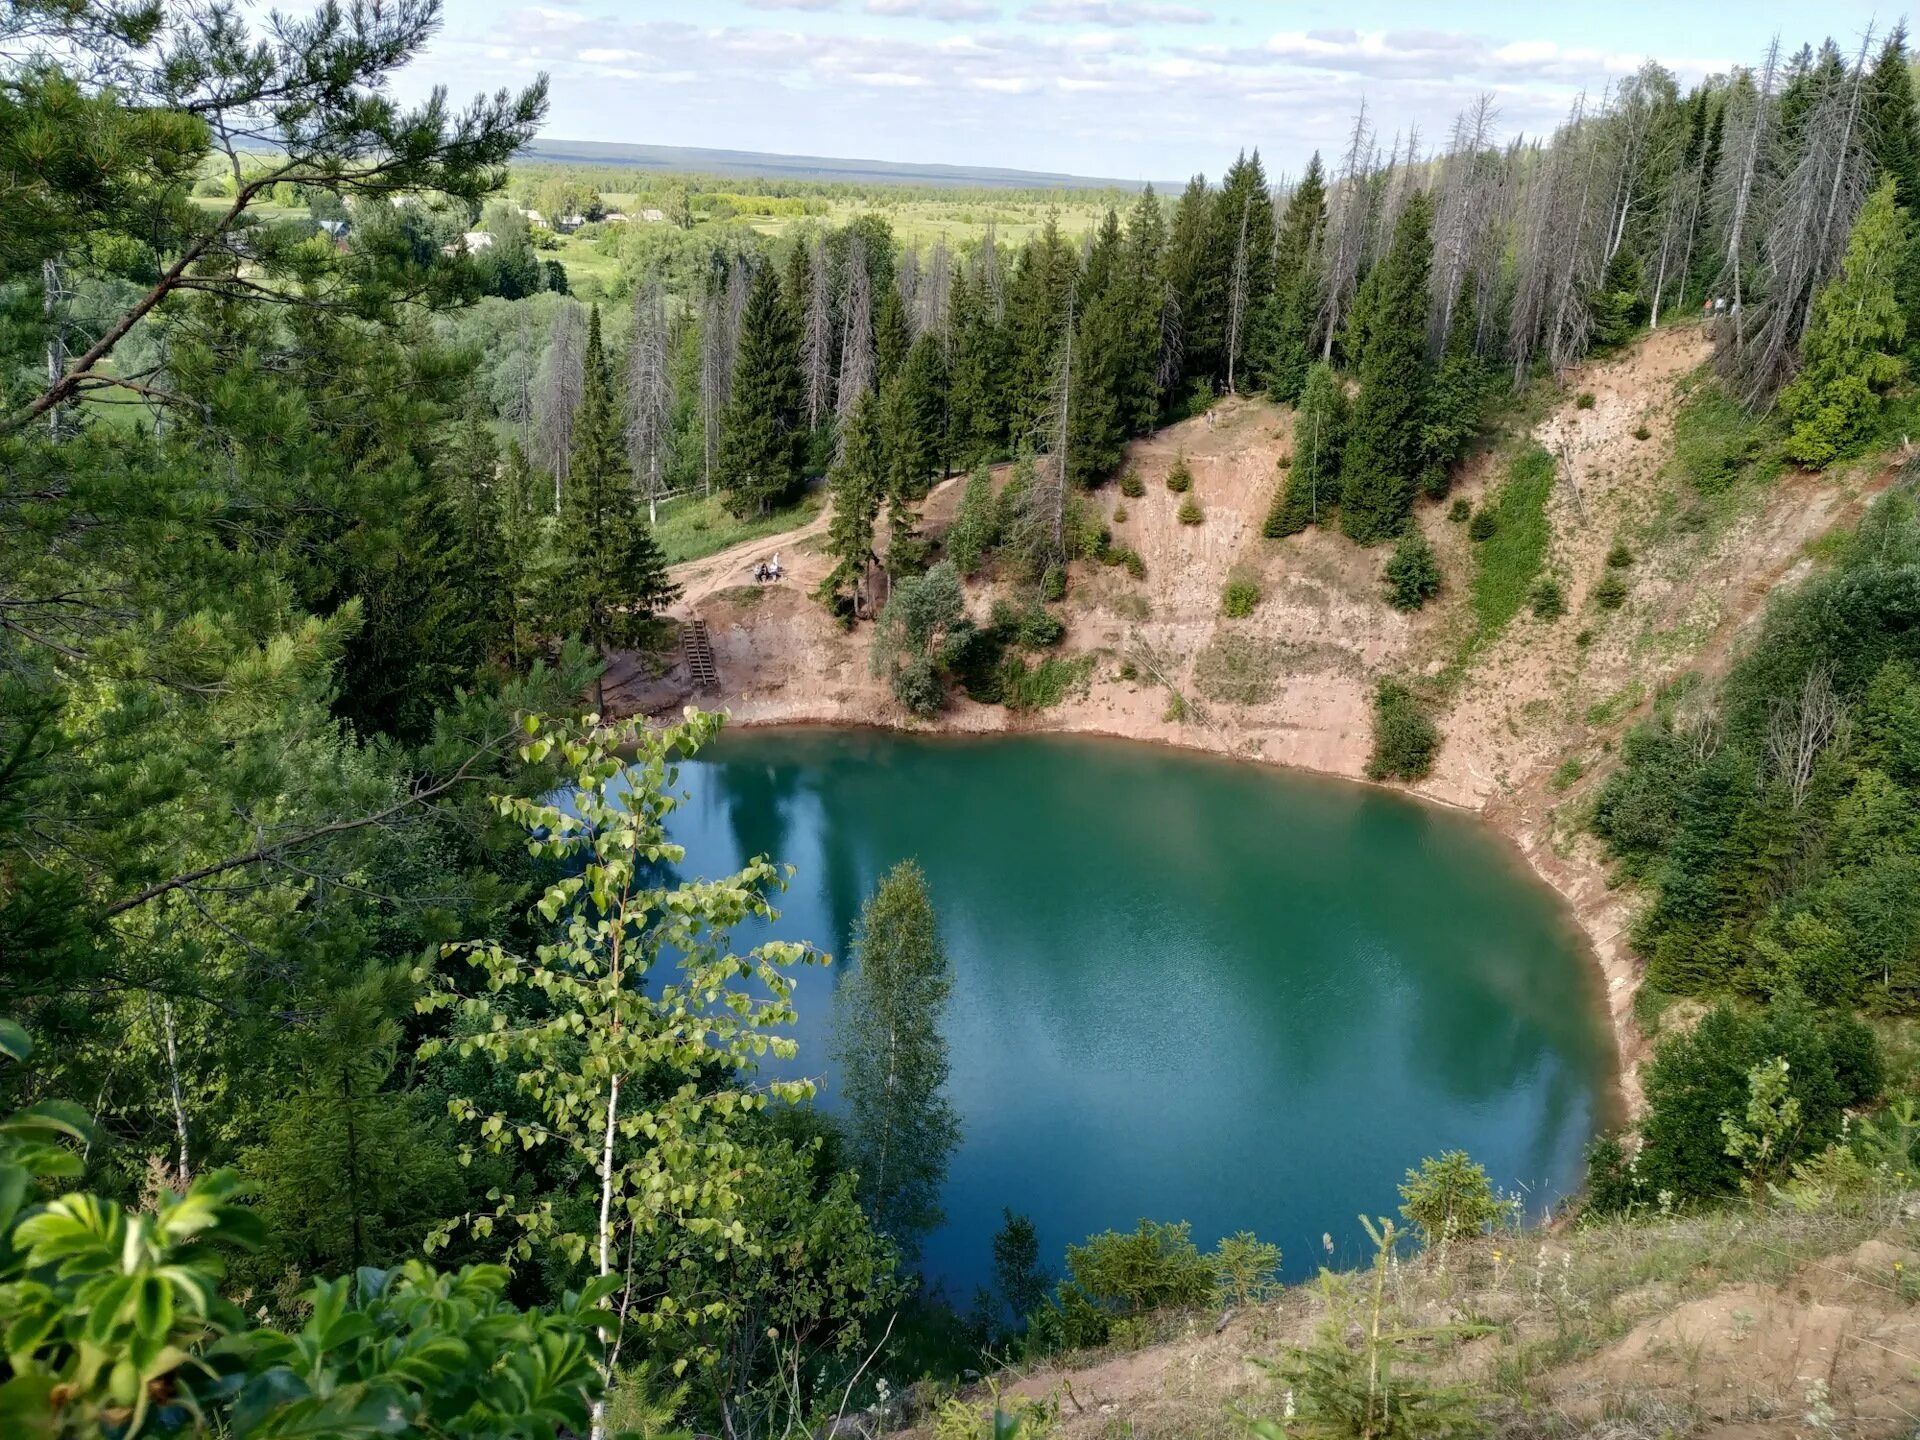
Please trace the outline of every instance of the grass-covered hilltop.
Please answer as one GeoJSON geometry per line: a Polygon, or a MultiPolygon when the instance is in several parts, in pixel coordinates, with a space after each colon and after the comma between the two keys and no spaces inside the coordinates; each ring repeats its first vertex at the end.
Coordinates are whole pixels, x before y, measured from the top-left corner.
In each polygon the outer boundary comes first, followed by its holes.
{"type": "Polygon", "coordinates": [[[1914,1436],[1920,1418],[1920,466],[1920,117],[1905,33],[1788,47],[1688,87],[1652,61],[1545,135],[1513,138],[1486,99],[1437,142],[1384,141],[1394,82],[1361,107],[1345,146],[1278,178],[1255,150],[1175,191],[1033,171],[756,157],[552,140],[547,82],[469,99],[412,84],[428,44],[463,21],[429,0],[275,13],[185,0],[8,0],[0,38],[0,1435],[965,1437],[1914,1436]],[[1371,782],[1480,812],[1563,897],[1595,956],[1620,1063],[1609,1125],[1551,1218],[1441,1133],[1380,1181],[1359,1265],[1326,1235],[1310,1257],[1159,1214],[1052,1251],[1015,1195],[990,1237],[991,1283],[959,1296],[925,1273],[965,1115],[944,1020],[956,979],[937,888],[910,858],[843,900],[848,943],[783,923],[784,854],[700,874],[680,846],[678,765],[710,744],[727,721],[1110,733],[1371,782]],[[832,1045],[802,1052],[799,1008],[829,994],[832,1045]]]}

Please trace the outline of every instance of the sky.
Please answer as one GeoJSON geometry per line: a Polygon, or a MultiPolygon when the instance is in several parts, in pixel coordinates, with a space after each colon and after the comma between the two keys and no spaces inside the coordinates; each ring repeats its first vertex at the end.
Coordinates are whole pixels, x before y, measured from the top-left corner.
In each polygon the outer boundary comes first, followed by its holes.
{"type": "Polygon", "coordinates": [[[439,83],[459,97],[549,74],[552,106],[543,134],[554,139],[666,144],[913,162],[1006,166],[1140,181],[1218,174],[1242,147],[1259,147],[1271,175],[1297,174],[1315,149],[1336,156],[1364,97],[1385,150],[1397,132],[1417,125],[1423,151],[1443,143],[1454,114],[1481,92],[1494,95],[1502,137],[1548,131],[1583,90],[1594,96],[1650,58],[1672,69],[1684,84],[1758,58],[1776,31],[1787,49],[1831,35],[1845,48],[1856,47],[1877,15],[1868,3],[1695,0],[1385,3],[1381,0],[538,0],[447,0],[445,29],[398,87],[412,97],[439,83]]]}

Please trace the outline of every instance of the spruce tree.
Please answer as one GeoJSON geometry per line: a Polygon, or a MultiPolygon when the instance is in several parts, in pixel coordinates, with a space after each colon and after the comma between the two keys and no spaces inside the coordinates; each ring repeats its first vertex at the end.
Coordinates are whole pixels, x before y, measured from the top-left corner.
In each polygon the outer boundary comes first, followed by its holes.
{"type": "Polygon", "coordinates": [[[1056,387],[1060,348],[1066,322],[1069,295],[1077,279],[1077,259],[1052,218],[1024,246],[1008,291],[1007,307],[1011,377],[1007,396],[1009,437],[1016,442],[1039,435],[1051,408],[1056,387]]]}
{"type": "Polygon", "coordinates": [[[998,539],[996,502],[990,471],[980,466],[969,476],[954,521],[945,538],[946,553],[961,576],[969,577],[975,573],[998,539]]]}
{"type": "Polygon", "coordinates": [[[1882,393],[1905,373],[1901,352],[1907,324],[1896,293],[1900,270],[1910,250],[1906,212],[1895,204],[1896,180],[1890,174],[1878,184],[1855,221],[1840,274],[1816,298],[1809,326],[1801,345],[1803,370],[1780,394],[1780,409],[1791,430],[1784,448],[1791,459],[1821,469],[1866,439],[1879,412],[1882,393]]]}
{"type": "Polygon", "coordinates": [[[1494,378],[1493,366],[1474,352],[1475,315],[1471,296],[1463,293],[1443,359],[1432,380],[1422,438],[1423,460],[1422,488],[1429,498],[1442,499],[1450,489],[1452,467],[1464,457],[1479,428],[1494,378]]]}
{"type": "Polygon", "coordinates": [[[1895,183],[1895,202],[1911,214],[1920,200],[1920,119],[1909,62],[1904,25],[1897,25],[1885,41],[1876,64],[1867,80],[1864,127],[1867,148],[1879,178],[1891,177],[1895,183]]]}
{"type": "Polygon", "coordinates": [[[1166,243],[1166,225],[1158,198],[1149,184],[1141,193],[1129,214],[1119,280],[1126,312],[1125,341],[1116,375],[1115,396],[1124,430],[1130,434],[1148,433],[1157,421],[1163,401],[1157,373],[1161,354],[1165,282],[1162,273],[1166,243]]]}
{"type": "Polygon", "coordinates": [[[853,966],[838,996],[837,1047],[848,1114],[847,1156],[858,1176],[858,1195],[869,1217],[909,1260],[917,1256],[921,1239],[942,1221],[939,1192],[960,1132],[959,1120],[943,1091],[951,1068],[939,1024],[951,989],[951,970],[922,870],[911,860],[895,865],[863,907],[852,941],[853,966]]]}
{"type": "MultiPolygon", "coordinates": [[[[558,631],[577,631],[605,661],[612,651],[641,643],[652,615],[679,594],[668,577],[665,562],[631,487],[620,414],[614,398],[611,373],[602,344],[598,306],[590,314],[582,398],[575,424],[575,441],[562,519],[562,561],[548,579],[548,611],[558,631]]],[[[604,710],[602,677],[596,676],[596,702],[604,710]]]]}
{"type": "Polygon", "coordinates": [[[1316,151],[1303,178],[1289,198],[1275,247],[1273,286],[1265,299],[1253,339],[1265,385],[1276,400],[1291,402],[1300,397],[1312,359],[1312,332],[1318,304],[1318,253],[1326,221],[1326,189],[1320,156],[1316,151]]]}
{"type": "Polygon", "coordinates": [[[799,338],[772,267],[763,264],[755,273],[740,324],[730,394],[723,416],[717,476],[729,508],[739,515],[762,514],[791,497],[800,477],[801,448],[804,443],[803,388],[799,359],[799,338]]]}
{"type": "Polygon", "coordinates": [[[954,461],[964,467],[1003,451],[1007,446],[1005,384],[1007,370],[1005,328],[995,321],[989,301],[964,269],[954,277],[949,302],[951,349],[949,397],[951,446],[954,461]]]}
{"type": "Polygon", "coordinates": [[[1426,337],[1428,302],[1427,285],[1431,254],[1431,201],[1423,192],[1410,198],[1395,227],[1392,244],[1380,267],[1369,311],[1365,349],[1359,374],[1361,387],[1342,459],[1341,522],[1346,534],[1365,545],[1396,534],[1409,512],[1421,466],[1422,436],[1429,383],[1426,337]]]}
{"type": "Polygon", "coordinates": [[[1274,220],[1271,194],[1257,149],[1249,156],[1243,152],[1227,171],[1213,205],[1209,250],[1220,277],[1221,301],[1221,350],[1217,378],[1230,390],[1238,392],[1258,387],[1259,356],[1253,343],[1260,308],[1274,287],[1274,220]]]}
{"type": "Polygon", "coordinates": [[[1224,277],[1213,253],[1212,197],[1204,176],[1198,174],[1190,180],[1174,210],[1166,252],[1164,278],[1172,290],[1181,317],[1184,345],[1179,383],[1199,377],[1211,382],[1218,369],[1224,330],[1224,277]]]}
{"type": "Polygon", "coordinates": [[[836,563],[820,587],[822,597],[832,599],[851,587],[857,605],[866,570],[873,557],[875,522],[884,487],[885,454],[880,397],[871,390],[860,397],[845,423],[841,453],[828,476],[831,505],[826,548],[836,563]]]}
{"type": "Polygon", "coordinates": [[[1319,361],[1310,365],[1292,428],[1292,455],[1286,481],[1262,528],[1267,538],[1279,538],[1300,532],[1311,524],[1324,524],[1335,509],[1339,491],[1340,460],[1347,423],[1347,406],[1343,386],[1330,365],[1319,361]]]}
{"type": "Polygon", "coordinates": [[[877,383],[883,386],[898,376],[905,364],[912,344],[912,335],[897,285],[890,283],[874,299],[874,334],[877,383]]]}

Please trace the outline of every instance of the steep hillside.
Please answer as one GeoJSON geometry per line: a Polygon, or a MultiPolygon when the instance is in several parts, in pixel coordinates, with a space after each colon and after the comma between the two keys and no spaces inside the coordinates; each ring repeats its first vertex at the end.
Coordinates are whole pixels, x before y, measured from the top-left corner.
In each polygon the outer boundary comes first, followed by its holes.
{"type": "MultiPolygon", "coordinates": [[[[1064,652],[1095,657],[1089,683],[1054,707],[1026,715],[956,696],[934,726],[951,731],[1066,730],[1170,743],[1362,779],[1370,748],[1371,693],[1382,675],[1410,679],[1432,704],[1443,740],[1433,772],[1416,793],[1486,814],[1571,903],[1607,979],[1630,1106],[1641,1045],[1630,1015],[1638,968],[1621,941],[1628,902],[1611,888],[1595,846],[1571,821],[1620,736],[1662,685],[1688,669],[1716,669],[1775,587],[1805,572],[1812,542],[1852,518],[1893,473],[1882,463],[1697,496],[1675,462],[1674,418],[1709,346],[1695,327],[1658,331],[1621,356],[1579,367],[1464,471],[1452,497],[1482,507],[1497,497],[1515,459],[1539,446],[1555,459],[1537,571],[1558,581],[1566,612],[1552,619],[1475,600],[1476,570],[1495,563],[1446,501],[1417,510],[1445,574],[1439,598],[1410,616],[1385,604],[1381,575],[1389,547],[1365,549],[1319,528],[1276,542],[1260,532],[1291,446],[1289,410],[1237,396],[1129,448],[1145,493],[1130,501],[1111,485],[1094,497],[1119,544],[1141,555],[1145,574],[1078,561],[1066,605],[1064,652]],[[1187,460],[1204,521],[1184,526],[1164,479],[1178,458],[1187,460]],[[1220,599],[1229,579],[1253,581],[1261,598],[1245,618],[1224,618],[1220,599]],[[1593,592],[1610,572],[1623,581],[1624,601],[1606,609],[1593,592]],[[1617,545],[1630,563],[1608,566],[1617,545]]],[[[678,568],[681,615],[706,619],[717,657],[723,703],[737,724],[881,724],[922,728],[867,670],[868,626],[845,631],[810,594],[827,571],[824,520],[678,568]],[[753,566],[778,555],[785,573],[780,583],[754,584],[753,566]]],[[[683,670],[647,680],[623,668],[614,703],[636,710],[667,711],[693,698],[683,670]]],[[[926,504],[925,527],[937,537],[951,521],[964,481],[941,484],[926,504]]],[[[971,586],[970,607],[984,617],[994,587],[971,586]]]]}

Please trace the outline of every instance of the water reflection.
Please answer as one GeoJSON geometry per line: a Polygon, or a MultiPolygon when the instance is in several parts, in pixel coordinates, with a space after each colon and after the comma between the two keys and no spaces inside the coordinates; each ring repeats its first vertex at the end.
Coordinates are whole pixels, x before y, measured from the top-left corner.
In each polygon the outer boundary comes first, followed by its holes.
{"type": "MultiPolygon", "coordinates": [[[[1378,792],[1143,748],[1040,736],[967,743],[861,733],[807,732],[729,736],[681,772],[690,800],[672,823],[690,874],[717,875],[762,852],[799,867],[774,933],[843,954],[862,898],[897,859],[916,857],[927,873],[957,975],[947,1030],[953,1053],[952,1094],[966,1130],[944,1197],[950,1223],[927,1244],[926,1265],[962,1297],[986,1274],[989,1238],[1004,1204],[1032,1213],[1048,1255],[1093,1230],[1147,1216],[1192,1219],[1198,1240],[1249,1227],[1284,1246],[1290,1276],[1311,1273],[1323,1231],[1357,1244],[1357,1212],[1392,1213],[1402,1170],[1441,1148],[1467,1148],[1501,1182],[1550,1196],[1572,1185],[1606,1078],[1609,1050],[1593,980],[1554,904],[1475,823],[1378,792]]],[[[836,967],[801,977],[798,1072],[827,1072],[836,967]]]]}

